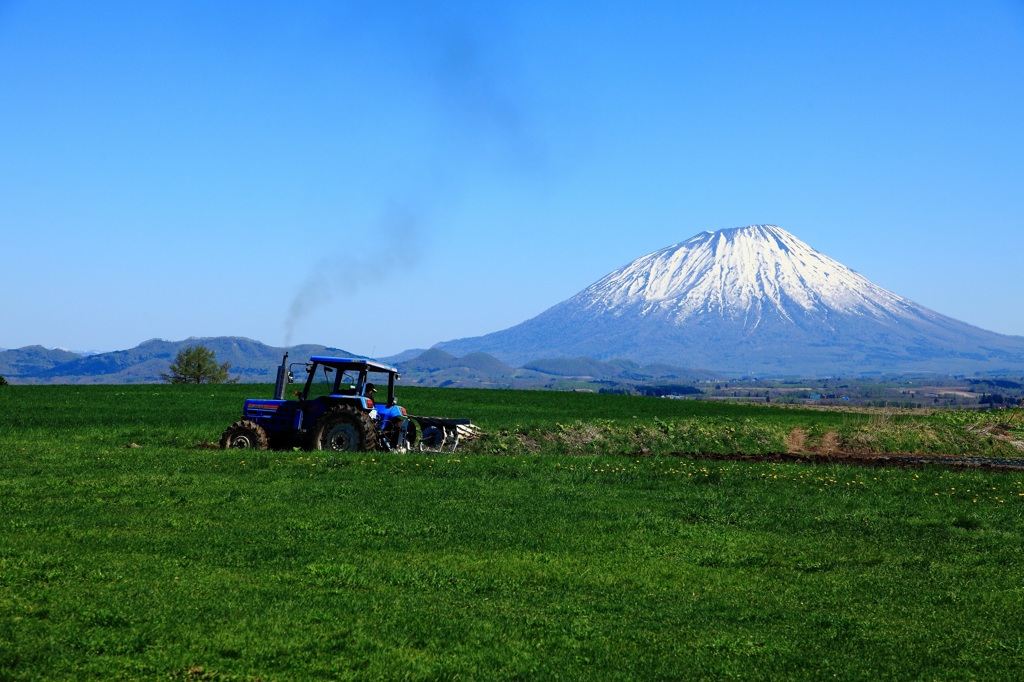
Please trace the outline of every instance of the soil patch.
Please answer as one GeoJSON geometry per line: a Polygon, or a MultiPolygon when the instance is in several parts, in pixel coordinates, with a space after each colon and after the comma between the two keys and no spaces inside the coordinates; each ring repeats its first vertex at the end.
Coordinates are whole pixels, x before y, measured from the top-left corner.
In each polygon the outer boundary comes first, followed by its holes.
{"type": "Polygon", "coordinates": [[[787,452],[793,454],[800,453],[805,451],[806,433],[803,429],[795,428],[789,432],[787,439],[787,452]]]}
{"type": "Polygon", "coordinates": [[[830,455],[839,451],[839,437],[836,431],[828,431],[822,437],[820,445],[818,449],[818,453],[824,455],[830,455]]]}
{"type": "Polygon", "coordinates": [[[989,470],[1024,470],[1024,459],[975,458],[907,453],[889,453],[883,454],[847,452],[835,450],[826,453],[784,452],[762,454],[718,453],[677,453],[677,456],[694,459],[716,461],[742,461],[798,463],[811,465],[830,464],[839,464],[870,467],[886,467],[919,468],[927,466],[936,466],[989,470]]]}

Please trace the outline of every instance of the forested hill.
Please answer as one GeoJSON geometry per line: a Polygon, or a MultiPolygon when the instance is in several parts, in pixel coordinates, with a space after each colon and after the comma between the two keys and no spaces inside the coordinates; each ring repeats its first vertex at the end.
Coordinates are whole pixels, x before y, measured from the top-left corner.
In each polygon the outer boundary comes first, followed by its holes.
{"type": "MultiPolygon", "coordinates": [[[[132,349],[89,355],[83,355],[59,349],[49,350],[37,345],[0,352],[0,374],[13,384],[36,384],[59,383],[88,384],[149,383],[162,381],[161,374],[167,372],[170,363],[181,350],[190,346],[203,345],[215,353],[217,361],[231,363],[230,376],[244,383],[273,382],[276,366],[280,364],[285,349],[266,345],[261,342],[241,337],[217,337],[197,338],[193,337],[182,341],[149,340],[132,349]]],[[[315,354],[350,355],[349,351],[318,345],[300,345],[288,349],[291,359],[301,361],[315,354]]]]}

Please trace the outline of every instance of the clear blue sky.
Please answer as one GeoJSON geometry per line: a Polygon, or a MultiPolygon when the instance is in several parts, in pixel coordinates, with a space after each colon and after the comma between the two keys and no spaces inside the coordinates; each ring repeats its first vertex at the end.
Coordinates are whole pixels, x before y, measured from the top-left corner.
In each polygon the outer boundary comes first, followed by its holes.
{"type": "Polygon", "coordinates": [[[124,350],[150,338],[241,335],[272,344],[319,343],[378,356],[503,329],[539,313],[635,258],[708,230],[771,222],[892,291],[947,315],[996,331],[1024,336],[1024,2],[1013,0],[806,2],[331,2],[67,2],[0,0],[0,349],[36,344],[80,350],[124,350]]]}

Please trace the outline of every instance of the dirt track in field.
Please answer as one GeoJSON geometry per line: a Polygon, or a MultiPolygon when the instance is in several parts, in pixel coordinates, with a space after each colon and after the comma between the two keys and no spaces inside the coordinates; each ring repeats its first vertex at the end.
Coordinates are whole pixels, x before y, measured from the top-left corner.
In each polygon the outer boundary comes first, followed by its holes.
{"type": "Polygon", "coordinates": [[[787,452],[760,454],[761,455],[708,453],[694,454],[680,454],[680,456],[703,460],[720,461],[747,461],[796,463],[813,465],[830,464],[838,464],[871,467],[888,467],[919,468],[927,466],[939,466],[966,469],[1002,471],[1024,470],[1024,459],[977,458],[966,456],[907,454],[892,453],[880,454],[833,451],[826,453],[787,452]]]}
{"type": "MultiPolygon", "coordinates": [[[[799,428],[793,428],[787,438],[787,451],[757,455],[705,453],[694,455],[680,455],[698,459],[720,461],[739,461],[784,462],[807,464],[841,464],[871,467],[889,467],[918,468],[931,465],[959,468],[1006,471],[1024,469],[1024,458],[999,458],[910,453],[871,453],[842,451],[838,435],[833,431],[824,434],[819,445],[812,452],[807,446],[807,433],[799,428]]],[[[991,431],[997,437],[1007,438],[1007,433],[991,431]]]]}

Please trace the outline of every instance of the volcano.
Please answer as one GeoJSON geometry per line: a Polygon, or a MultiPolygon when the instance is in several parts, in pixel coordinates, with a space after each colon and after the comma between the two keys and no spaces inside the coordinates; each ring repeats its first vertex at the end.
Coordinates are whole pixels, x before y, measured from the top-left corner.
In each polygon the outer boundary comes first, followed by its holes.
{"type": "Polygon", "coordinates": [[[482,336],[444,342],[435,346],[456,355],[482,351],[516,366],[535,359],[585,356],[603,360],[621,358],[644,363],[664,363],[745,375],[765,376],[928,372],[932,373],[1013,372],[1024,370],[1024,337],[1002,335],[947,317],[882,288],[841,263],[820,253],[775,225],[754,225],[703,233],[640,258],[611,273],[569,299],[514,327],[482,336]]]}

